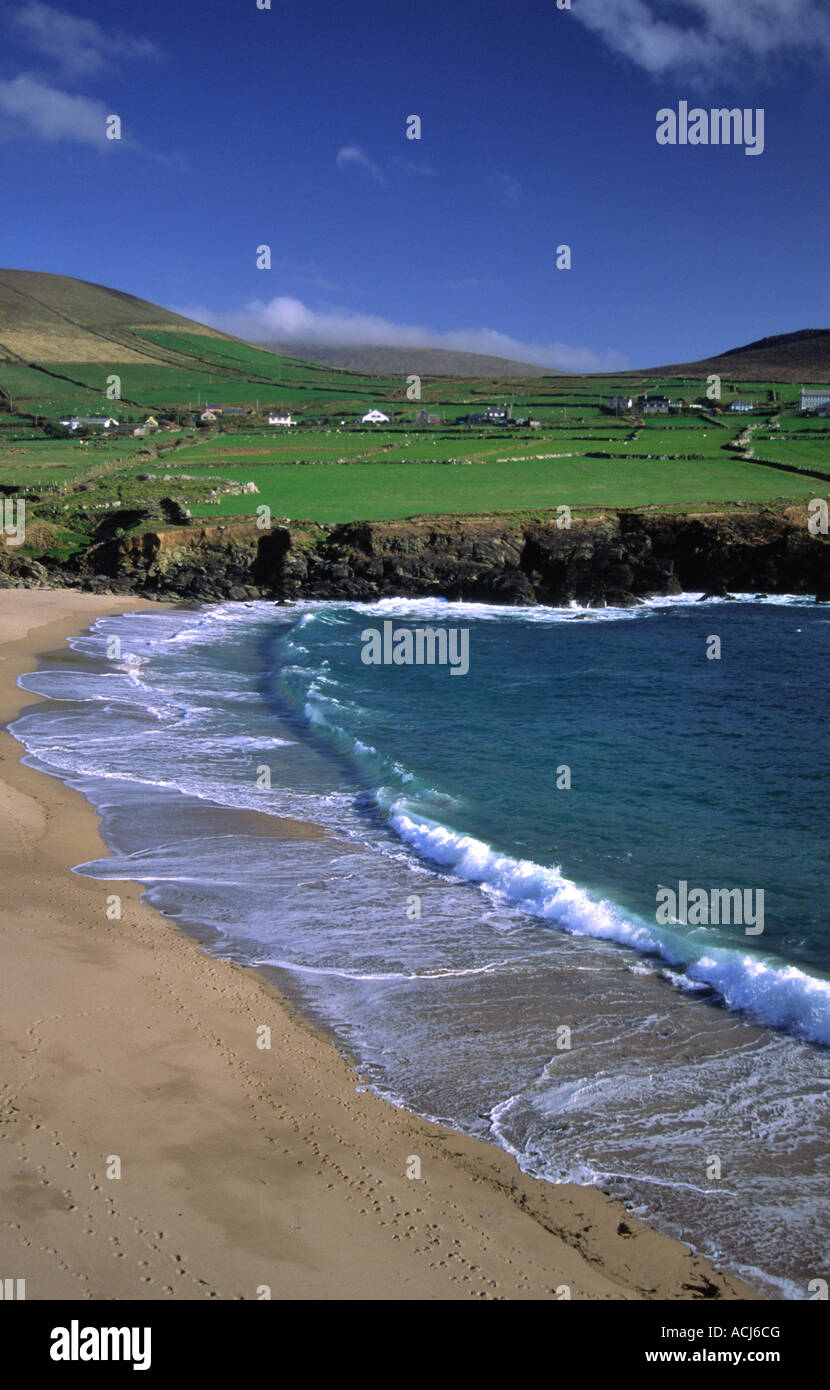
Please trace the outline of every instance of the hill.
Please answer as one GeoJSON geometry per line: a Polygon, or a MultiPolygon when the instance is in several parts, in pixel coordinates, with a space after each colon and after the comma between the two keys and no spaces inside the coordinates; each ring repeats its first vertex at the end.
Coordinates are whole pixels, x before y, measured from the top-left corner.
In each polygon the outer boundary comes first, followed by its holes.
{"type": "MultiPolygon", "coordinates": [[[[29,363],[135,362],[165,356],[156,350],[171,343],[147,343],[147,331],[176,333],[232,343],[242,341],[130,294],[66,276],[23,270],[0,270],[0,361],[24,360],[29,363]]],[[[270,344],[252,344],[252,352],[368,376],[422,375],[470,379],[518,377],[529,378],[563,375],[550,369],[483,354],[450,352],[441,349],[329,346],[310,343],[270,344]]]]}
{"type": "Polygon", "coordinates": [[[767,337],[708,359],[646,370],[638,375],[669,377],[705,377],[713,374],[740,381],[769,381],[796,383],[825,383],[830,381],[830,330],[806,329],[797,332],[767,337]]]}
{"type": "Polygon", "coordinates": [[[0,360],[95,362],[140,360],[144,353],[132,338],[135,331],[158,329],[196,333],[216,340],[227,336],[129,294],[65,276],[18,270],[0,270],[0,360]]]}
{"type": "Polygon", "coordinates": [[[269,342],[262,345],[276,352],[318,364],[365,374],[391,375],[396,374],[473,379],[533,378],[565,375],[554,369],[484,354],[415,347],[359,346],[269,342]]]}
{"type": "Polygon", "coordinates": [[[191,415],[210,401],[242,413],[278,406],[307,416],[335,414],[353,418],[380,404],[389,413],[414,412],[406,392],[406,377],[413,373],[424,377],[423,401],[450,415],[512,396],[518,409],[523,395],[556,391],[568,378],[536,367],[489,356],[428,350],[357,349],[328,351],[308,347],[308,355],[326,360],[304,360],[304,350],[293,344],[285,354],[232,336],[124,292],[62,275],[0,268],[0,409],[7,427],[13,417],[26,418],[113,414],[113,400],[121,402],[118,416],[133,422],[138,412],[181,411],[191,415]]]}
{"type": "Polygon", "coordinates": [[[292,409],[315,408],[331,400],[334,409],[366,410],[377,394],[404,397],[401,378],[385,382],[278,355],[121,291],[65,276],[29,271],[0,269],[0,406],[30,415],[111,414],[113,398],[126,407],[156,411],[174,407],[195,408],[210,401],[250,408],[258,403],[279,404],[292,409]],[[117,396],[107,395],[112,376],[118,378],[117,396]]]}

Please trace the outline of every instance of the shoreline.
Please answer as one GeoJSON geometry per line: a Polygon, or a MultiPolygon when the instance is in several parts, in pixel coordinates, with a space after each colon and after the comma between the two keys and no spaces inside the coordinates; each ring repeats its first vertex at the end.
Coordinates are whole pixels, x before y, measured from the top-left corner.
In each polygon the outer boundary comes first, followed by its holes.
{"type": "MultiPolygon", "coordinates": [[[[74,876],[73,865],[106,855],[95,810],[61,780],[22,765],[23,746],[2,730],[0,799],[11,834],[3,853],[4,894],[0,943],[5,1055],[0,1111],[8,1143],[2,1147],[3,1267],[9,1277],[25,1278],[27,1299],[258,1299],[264,1284],[275,1299],[556,1299],[565,1285],[574,1299],[760,1299],[760,1293],[644,1224],[599,1189],[552,1185],[523,1175],[507,1152],[397,1108],[366,1090],[333,1043],[294,1013],[291,1004],[258,972],[215,958],[153,909],[140,903],[141,884],[74,876]],[[123,906],[120,921],[106,916],[106,900],[116,887],[123,906]],[[421,1158],[422,1178],[406,1177],[412,1156],[421,1158]],[[271,1029],[271,1049],[256,1046],[261,1026],[271,1029]],[[106,1176],[116,1154],[122,1163],[120,1180],[106,1176]]],[[[0,592],[0,719],[5,724],[41,698],[17,688],[15,678],[101,615],[160,606],[137,598],[42,589],[0,592]]],[[[311,829],[266,816],[273,833],[295,839],[311,829]]]]}

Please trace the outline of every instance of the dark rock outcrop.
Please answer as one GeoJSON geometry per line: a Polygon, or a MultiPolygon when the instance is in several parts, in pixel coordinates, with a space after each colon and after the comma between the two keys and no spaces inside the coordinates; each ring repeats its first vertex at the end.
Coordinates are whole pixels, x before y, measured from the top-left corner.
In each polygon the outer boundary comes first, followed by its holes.
{"type": "Polygon", "coordinates": [[[0,546],[0,588],[22,588],[49,587],[50,581],[49,570],[39,562],[23,556],[19,556],[15,550],[0,546]]]}
{"type": "Polygon", "coordinates": [[[724,596],[737,592],[825,595],[830,593],[830,544],[809,532],[806,506],[780,511],[748,511],[680,515],[623,512],[578,519],[565,528],[555,517],[532,521],[478,517],[435,517],[371,523],[280,525],[263,531],[250,521],[149,528],[147,516],[140,517],[142,529],[122,534],[132,514],[114,512],[103,521],[89,550],[65,564],[16,560],[8,549],[0,555],[0,583],[66,583],[165,598],[212,600],[271,598],[282,601],[302,598],[368,600],[391,596],[431,596],[509,604],[551,604],[630,605],[645,597],[691,591],[724,596]]]}

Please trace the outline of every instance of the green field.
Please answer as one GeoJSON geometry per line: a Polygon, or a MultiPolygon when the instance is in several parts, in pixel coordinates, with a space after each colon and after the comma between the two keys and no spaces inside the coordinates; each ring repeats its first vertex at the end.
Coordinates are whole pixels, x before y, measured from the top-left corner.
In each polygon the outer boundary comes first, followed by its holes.
{"type": "Polygon", "coordinates": [[[113,467],[116,460],[122,460],[127,469],[146,446],[146,441],[125,438],[91,441],[85,446],[74,440],[49,440],[40,436],[8,444],[0,437],[0,486],[36,489],[40,485],[67,485],[73,480],[96,470],[113,467]]]}
{"type": "Polygon", "coordinates": [[[747,420],[722,417],[718,425],[702,415],[651,419],[637,427],[598,414],[601,397],[594,396],[592,417],[586,403],[584,424],[554,420],[537,429],[386,427],[382,429],[239,428],[155,434],[146,439],[49,440],[16,427],[0,433],[0,487],[30,491],[29,519],[35,530],[31,553],[69,553],[88,544],[107,511],[173,499],[190,508],[193,517],[255,519],[257,505],[267,504],[274,518],[331,523],[353,520],[401,519],[413,515],[497,513],[540,514],[565,504],[574,510],[626,508],[704,509],[739,504],[779,504],[815,496],[822,484],[809,474],[770,465],[830,472],[830,432],[825,423],[782,414],[778,431],[765,424],[750,437],[757,463],[728,447],[747,426],[747,420]],[[210,501],[212,491],[254,482],[258,493],[225,493],[210,501]]]}
{"type": "Polygon", "coordinates": [[[786,441],[775,438],[771,439],[753,437],[752,446],[756,458],[830,474],[830,439],[818,439],[814,441],[788,437],[786,441]]]}
{"type": "Polygon", "coordinates": [[[401,463],[256,466],[245,469],[244,477],[257,485],[259,495],[227,497],[216,505],[193,507],[194,515],[209,517],[238,515],[254,518],[256,505],[267,503],[274,516],[329,522],[404,518],[412,515],[551,510],[564,503],[576,509],[591,507],[695,506],[733,502],[762,502],[815,495],[816,481],[737,460],[688,462],[593,460],[574,458],[502,464],[492,460],[463,465],[432,463],[401,463]]]}

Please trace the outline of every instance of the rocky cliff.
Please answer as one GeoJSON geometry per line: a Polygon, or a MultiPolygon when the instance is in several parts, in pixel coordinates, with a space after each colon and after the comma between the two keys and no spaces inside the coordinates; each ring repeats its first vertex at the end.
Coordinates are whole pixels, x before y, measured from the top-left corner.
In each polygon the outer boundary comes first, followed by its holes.
{"type": "Polygon", "coordinates": [[[294,599],[300,598],[370,600],[390,596],[430,596],[518,604],[581,602],[594,605],[629,605],[642,597],[687,591],[797,593],[830,599],[830,544],[809,532],[807,508],[676,515],[623,512],[576,520],[565,529],[554,518],[534,521],[479,517],[429,517],[403,521],[258,529],[254,523],[201,524],[135,532],[106,539],[62,565],[19,558],[12,549],[0,554],[0,585],[68,584],[98,591],[132,592],[151,597],[203,600],[294,599]]]}

